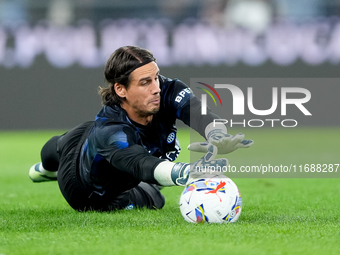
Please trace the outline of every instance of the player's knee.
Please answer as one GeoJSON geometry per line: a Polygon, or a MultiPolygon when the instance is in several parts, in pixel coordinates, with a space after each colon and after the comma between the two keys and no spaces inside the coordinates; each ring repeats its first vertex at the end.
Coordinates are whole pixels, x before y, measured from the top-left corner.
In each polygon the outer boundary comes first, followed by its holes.
{"type": "Polygon", "coordinates": [[[162,209],[164,207],[165,203],[165,198],[163,194],[159,191],[158,192],[157,196],[155,196],[154,204],[154,208],[157,209],[162,209]]]}
{"type": "Polygon", "coordinates": [[[165,198],[162,193],[161,193],[159,188],[157,185],[141,182],[138,186],[142,189],[146,196],[148,201],[147,203],[147,207],[150,209],[160,209],[164,207],[165,203],[165,198]]]}

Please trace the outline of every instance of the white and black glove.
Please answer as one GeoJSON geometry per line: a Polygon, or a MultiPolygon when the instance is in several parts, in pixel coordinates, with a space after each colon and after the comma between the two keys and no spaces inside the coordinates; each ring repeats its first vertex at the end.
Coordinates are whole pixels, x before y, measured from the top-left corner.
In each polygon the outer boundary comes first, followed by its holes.
{"type": "Polygon", "coordinates": [[[154,176],[158,183],[163,186],[171,186],[176,185],[181,186],[185,186],[189,179],[193,175],[196,177],[201,174],[209,173],[213,172],[215,173],[222,172],[228,164],[228,160],[224,158],[218,159],[214,159],[217,154],[217,148],[213,145],[210,144],[207,148],[207,152],[202,158],[195,162],[191,164],[181,162],[177,163],[166,161],[160,163],[155,169],[154,176]]]}
{"type": "Polygon", "coordinates": [[[188,148],[189,150],[197,152],[202,152],[207,153],[210,144],[217,146],[218,154],[227,154],[239,148],[247,148],[251,146],[254,142],[251,140],[244,140],[245,135],[240,133],[233,136],[227,133],[227,129],[225,125],[220,123],[216,124],[217,123],[211,123],[205,128],[205,133],[207,138],[207,142],[196,142],[189,145],[188,148]]]}
{"type": "Polygon", "coordinates": [[[210,143],[207,147],[206,145],[207,150],[206,154],[200,159],[194,163],[190,164],[190,179],[199,178],[199,176],[206,174],[223,174],[223,172],[227,167],[229,162],[226,158],[222,158],[216,159],[215,158],[218,152],[218,151],[217,147],[211,144],[210,143]]]}

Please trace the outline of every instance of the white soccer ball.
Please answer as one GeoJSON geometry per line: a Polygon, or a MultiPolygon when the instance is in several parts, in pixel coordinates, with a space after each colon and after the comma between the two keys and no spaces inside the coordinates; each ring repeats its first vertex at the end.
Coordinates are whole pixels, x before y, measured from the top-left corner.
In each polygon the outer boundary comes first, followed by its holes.
{"type": "Polygon", "coordinates": [[[180,197],[180,210],[183,217],[187,222],[196,223],[202,223],[206,222],[213,223],[223,223],[236,222],[240,216],[242,205],[242,198],[237,186],[231,179],[223,175],[202,175],[202,176],[192,180],[186,186],[180,197]]]}

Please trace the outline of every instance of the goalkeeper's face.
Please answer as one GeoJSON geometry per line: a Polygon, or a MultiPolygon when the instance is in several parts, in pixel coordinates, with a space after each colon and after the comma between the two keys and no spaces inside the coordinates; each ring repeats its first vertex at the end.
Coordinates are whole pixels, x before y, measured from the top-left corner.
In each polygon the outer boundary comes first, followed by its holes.
{"type": "Polygon", "coordinates": [[[138,122],[138,119],[144,118],[153,115],[159,111],[160,105],[160,93],[161,91],[158,78],[159,72],[159,68],[155,62],[152,62],[140,67],[133,71],[130,75],[130,84],[128,89],[123,88],[123,93],[125,99],[121,105],[127,112],[129,117],[138,122]]]}

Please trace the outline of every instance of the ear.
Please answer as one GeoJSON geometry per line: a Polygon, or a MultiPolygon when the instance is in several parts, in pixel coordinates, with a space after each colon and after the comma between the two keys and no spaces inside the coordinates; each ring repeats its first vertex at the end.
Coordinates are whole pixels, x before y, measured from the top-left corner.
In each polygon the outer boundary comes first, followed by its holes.
{"type": "Polygon", "coordinates": [[[125,86],[119,83],[115,83],[114,85],[114,89],[116,93],[119,97],[124,98],[126,97],[126,90],[125,86]]]}

